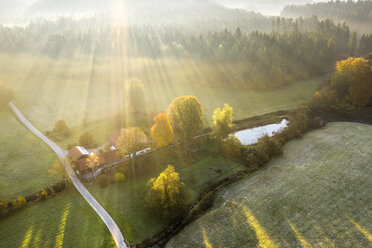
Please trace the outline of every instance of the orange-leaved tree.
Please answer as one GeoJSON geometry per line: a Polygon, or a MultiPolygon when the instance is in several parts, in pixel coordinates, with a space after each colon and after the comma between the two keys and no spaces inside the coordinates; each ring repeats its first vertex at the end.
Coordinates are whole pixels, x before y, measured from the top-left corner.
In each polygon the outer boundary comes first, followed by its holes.
{"type": "Polygon", "coordinates": [[[151,128],[151,135],[153,140],[156,144],[157,148],[160,148],[168,146],[173,141],[174,135],[173,130],[171,126],[168,118],[166,114],[165,113],[161,113],[154,117],[154,124],[151,128]]]}

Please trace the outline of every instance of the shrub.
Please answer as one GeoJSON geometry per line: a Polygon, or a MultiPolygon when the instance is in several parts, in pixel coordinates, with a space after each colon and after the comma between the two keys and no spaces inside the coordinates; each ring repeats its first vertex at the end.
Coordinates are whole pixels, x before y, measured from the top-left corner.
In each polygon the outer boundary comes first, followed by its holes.
{"type": "Polygon", "coordinates": [[[87,148],[92,148],[96,146],[96,143],[91,133],[87,132],[83,134],[82,134],[79,139],[79,141],[80,145],[81,145],[87,148]]]}
{"type": "Polygon", "coordinates": [[[258,151],[265,154],[270,158],[273,156],[280,155],[282,152],[280,144],[273,138],[268,136],[269,135],[266,135],[260,139],[259,140],[257,146],[258,151]]]}
{"type": "Polygon", "coordinates": [[[13,202],[13,208],[18,209],[23,207],[26,206],[27,203],[25,197],[21,196],[20,196],[15,200],[13,202]]]}
{"type": "Polygon", "coordinates": [[[101,188],[103,188],[107,187],[110,181],[110,180],[109,176],[105,175],[100,175],[97,179],[97,181],[101,188]]]}
{"type": "Polygon", "coordinates": [[[66,124],[67,123],[63,120],[58,120],[55,124],[53,131],[55,133],[56,133],[61,136],[64,137],[64,138],[69,136],[70,135],[70,131],[66,124]]]}
{"type": "Polygon", "coordinates": [[[115,181],[118,182],[124,182],[125,180],[125,175],[123,173],[117,172],[116,174],[115,172],[114,178],[115,176],[115,181]]]}
{"type": "Polygon", "coordinates": [[[241,151],[242,145],[240,141],[235,135],[231,135],[224,141],[223,146],[223,152],[226,157],[233,159],[240,159],[241,157],[241,151]]]}
{"type": "Polygon", "coordinates": [[[45,189],[41,191],[40,196],[40,200],[46,200],[48,195],[47,191],[45,189]]]}

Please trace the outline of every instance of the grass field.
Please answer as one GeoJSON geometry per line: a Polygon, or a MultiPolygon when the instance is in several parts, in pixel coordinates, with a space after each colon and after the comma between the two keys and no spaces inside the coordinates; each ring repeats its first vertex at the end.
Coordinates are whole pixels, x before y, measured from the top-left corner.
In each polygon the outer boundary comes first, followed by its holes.
{"type": "MultiPolygon", "coordinates": [[[[236,119],[240,119],[279,110],[292,108],[303,102],[307,101],[324,77],[295,83],[282,89],[270,91],[261,91],[234,89],[230,85],[223,87],[213,83],[224,80],[213,73],[213,68],[193,62],[173,59],[163,59],[159,60],[132,58],[124,61],[115,59],[98,63],[92,58],[83,58],[74,61],[56,60],[40,57],[32,57],[24,55],[14,56],[10,58],[5,55],[0,55],[0,70],[1,80],[5,82],[16,91],[16,97],[15,102],[35,126],[44,131],[51,130],[58,119],[64,119],[73,130],[72,135],[69,139],[59,143],[62,145],[77,142],[80,134],[85,131],[91,131],[98,134],[96,138],[101,143],[107,135],[111,134],[113,128],[110,122],[98,121],[109,117],[113,117],[119,113],[123,114],[126,105],[125,86],[126,79],[137,78],[144,83],[147,112],[154,113],[165,111],[174,98],[183,95],[194,95],[199,98],[205,112],[206,125],[210,125],[214,109],[228,103],[234,108],[236,119]]],[[[230,74],[234,74],[233,66],[229,66],[230,74]]]]}
{"type": "MultiPolygon", "coordinates": [[[[167,165],[163,165],[165,166],[152,174],[133,179],[127,178],[125,182],[114,184],[102,189],[95,183],[91,186],[87,185],[88,189],[93,195],[102,205],[113,218],[119,226],[126,240],[131,244],[135,244],[153,236],[166,227],[167,223],[162,219],[156,216],[149,214],[145,207],[145,199],[147,191],[147,182],[150,178],[158,176],[162,169],[165,169],[167,165]]],[[[211,184],[244,168],[244,166],[227,160],[221,157],[208,157],[185,167],[180,164],[174,164],[176,171],[180,173],[181,178],[186,186],[187,203],[189,203],[197,198],[203,190],[204,190],[211,184]]]]}
{"type": "Polygon", "coordinates": [[[222,190],[218,195],[213,208],[203,216],[188,226],[168,243],[166,247],[331,247],[372,247],[372,241],[372,183],[371,179],[372,143],[372,126],[349,123],[333,123],[328,125],[323,129],[307,133],[303,139],[293,141],[286,145],[283,155],[271,161],[267,168],[222,190]]]}
{"type": "Polygon", "coordinates": [[[102,221],[94,211],[75,190],[71,189],[44,202],[39,202],[0,221],[0,247],[41,248],[47,248],[54,247],[58,248],[95,247],[115,247],[115,244],[110,233],[102,221]]]}
{"type": "Polygon", "coordinates": [[[52,168],[52,164],[59,160],[52,150],[35,136],[19,122],[9,109],[0,111],[0,138],[1,142],[0,151],[0,198],[8,200],[13,200],[18,196],[22,196],[33,193],[55,183],[61,179],[49,176],[48,169],[52,168]]]}

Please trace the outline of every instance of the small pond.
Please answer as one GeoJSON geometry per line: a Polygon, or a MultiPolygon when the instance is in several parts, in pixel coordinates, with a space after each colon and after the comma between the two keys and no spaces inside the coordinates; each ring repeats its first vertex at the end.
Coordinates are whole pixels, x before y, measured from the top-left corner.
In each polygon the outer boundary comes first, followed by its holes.
{"type": "Polygon", "coordinates": [[[257,140],[261,138],[266,134],[271,137],[272,136],[283,131],[288,125],[289,121],[285,119],[284,119],[279,123],[266,125],[249,129],[242,130],[230,135],[235,135],[241,141],[242,145],[250,145],[255,144],[259,141],[257,140]]]}

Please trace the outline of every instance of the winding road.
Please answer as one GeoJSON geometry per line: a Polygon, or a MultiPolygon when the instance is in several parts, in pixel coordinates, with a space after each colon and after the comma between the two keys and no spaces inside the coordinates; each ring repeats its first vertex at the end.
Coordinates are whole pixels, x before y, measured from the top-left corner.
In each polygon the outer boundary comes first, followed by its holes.
{"type": "Polygon", "coordinates": [[[10,102],[9,105],[12,110],[22,123],[36,135],[53,149],[60,159],[68,175],[76,188],[84,198],[100,217],[106,225],[110,231],[115,241],[118,248],[127,248],[124,238],[119,228],[112,218],[89,192],[81,182],[77,176],[69,163],[67,158],[68,152],[60,147],[49,139],[31,124],[14,104],[13,102],[10,102]]]}

